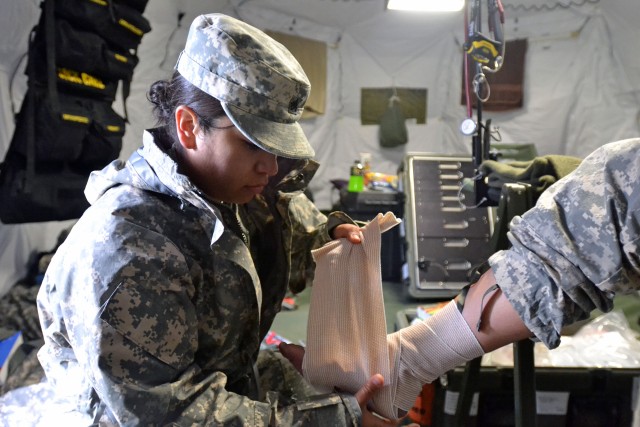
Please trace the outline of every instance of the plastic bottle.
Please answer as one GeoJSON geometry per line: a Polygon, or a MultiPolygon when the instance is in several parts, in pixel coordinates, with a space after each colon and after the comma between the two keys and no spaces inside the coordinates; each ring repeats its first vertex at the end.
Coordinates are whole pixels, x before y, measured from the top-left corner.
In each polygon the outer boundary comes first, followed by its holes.
{"type": "Polygon", "coordinates": [[[355,160],[350,170],[350,176],[348,184],[348,192],[359,192],[363,191],[364,187],[364,170],[362,165],[359,160],[355,160]]]}
{"type": "Polygon", "coordinates": [[[365,153],[360,153],[361,162],[363,166],[364,187],[367,188],[369,184],[371,175],[371,153],[369,153],[363,152],[365,153]]]}
{"type": "Polygon", "coordinates": [[[362,166],[363,164],[364,172],[365,174],[369,172],[371,172],[371,160],[372,156],[371,153],[362,152],[364,153],[360,153],[361,160],[362,166]]]}

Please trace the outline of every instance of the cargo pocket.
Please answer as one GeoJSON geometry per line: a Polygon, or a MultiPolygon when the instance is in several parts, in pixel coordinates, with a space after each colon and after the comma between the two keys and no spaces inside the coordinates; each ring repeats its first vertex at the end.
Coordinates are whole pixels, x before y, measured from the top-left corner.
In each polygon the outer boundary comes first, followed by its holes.
{"type": "MultiPolygon", "coordinates": [[[[163,290],[165,283],[148,283],[153,279],[144,278],[147,283],[141,284],[129,279],[122,281],[102,297],[100,318],[138,347],[164,363],[179,371],[185,369],[193,360],[197,345],[197,321],[194,310],[185,309],[188,299],[186,295],[179,292],[163,290]]],[[[156,281],[162,282],[163,278],[156,281]]]]}

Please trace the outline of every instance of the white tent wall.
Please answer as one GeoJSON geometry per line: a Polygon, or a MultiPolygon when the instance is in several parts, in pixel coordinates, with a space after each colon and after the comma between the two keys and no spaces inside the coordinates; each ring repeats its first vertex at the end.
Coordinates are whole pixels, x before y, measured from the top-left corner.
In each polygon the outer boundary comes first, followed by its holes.
{"type": "MultiPolygon", "coordinates": [[[[138,51],[140,62],[136,69],[127,106],[130,123],[127,127],[121,158],[125,158],[140,145],[142,130],[154,125],[145,93],[152,82],[169,76],[193,18],[199,13],[220,12],[236,16],[260,28],[298,35],[327,43],[327,102],[325,114],[301,123],[314,147],[321,166],[311,186],[317,205],[328,210],[336,198],[329,180],[347,178],[350,164],[363,152],[371,152],[374,171],[395,174],[406,152],[471,153],[470,139],[458,131],[460,122],[466,115],[465,106],[460,105],[462,60],[461,45],[464,36],[463,13],[429,15],[384,11],[384,0],[247,0],[239,1],[183,0],[150,0],[145,14],[153,29],[144,37],[138,51]],[[378,126],[360,124],[360,88],[387,88],[392,86],[428,89],[426,125],[407,121],[409,140],[405,146],[383,150],[378,143],[378,126]],[[179,13],[184,13],[180,28],[176,28],[179,13]]],[[[503,0],[506,5],[506,39],[528,38],[528,48],[525,60],[524,106],[516,111],[496,113],[484,111],[483,117],[499,128],[504,143],[535,143],[540,154],[568,154],[582,157],[606,142],[640,135],[640,51],[637,44],[640,39],[640,4],[635,0],[609,0],[578,2],[584,5],[549,10],[542,7],[557,2],[533,0],[503,0]],[[531,11],[525,11],[513,5],[536,7],[531,11]]],[[[26,53],[28,33],[38,18],[39,0],[1,0],[0,10],[0,155],[4,157],[14,128],[10,100],[18,109],[26,88],[26,79],[20,58],[26,53]]],[[[50,223],[0,226],[0,296],[25,272],[27,260],[32,252],[51,250],[60,231],[74,222],[50,223]]],[[[121,100],[116,100],[113,107],[122,112],[121,100]]]]}

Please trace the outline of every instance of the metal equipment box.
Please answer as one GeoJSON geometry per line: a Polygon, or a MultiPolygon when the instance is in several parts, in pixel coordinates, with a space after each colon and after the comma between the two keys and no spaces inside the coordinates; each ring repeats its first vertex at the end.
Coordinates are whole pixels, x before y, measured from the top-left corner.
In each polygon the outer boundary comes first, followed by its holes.
{"type": "Polygon", "coordinates": [[[408,293],[411,297],[421,299],[443,299],[455,296],[464,285],[468,284],[471,272],[491,255],[490,240],[493,224],[493,210],[489,207],[477,208],[471,199],[474,169],[472,160],[469,156],[410,153],[405,156],[401,170],[401,184],[405,197],[404,222],[404,236],[406,245],[405,264],[403,268],[403,280],[408,286],[408,293]],[[470,192],[462,192],[465,183],[472,188],[470,192]]]}

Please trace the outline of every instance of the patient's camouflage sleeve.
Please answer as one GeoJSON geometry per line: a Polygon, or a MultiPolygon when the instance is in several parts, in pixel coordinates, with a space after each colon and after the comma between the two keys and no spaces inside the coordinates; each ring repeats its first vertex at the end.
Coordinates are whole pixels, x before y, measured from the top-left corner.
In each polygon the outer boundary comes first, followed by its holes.
{"type": "Polygon", "coordinates": [[[511,222],[509,236],[512,248],[494,254],[489,261],[501,289],[533,334],[551,349],[560,344],[560,331],[564,326],[588,317],[592,310],[597,309],[606,312],[612,309],[614,295],[640,289],[640,261],[638,249],[640,234],[640,139],[636,138],[610,143],[601,147],[588,156],[574,172],[558,182],[542,194],[535,207],[511,222]]]}

